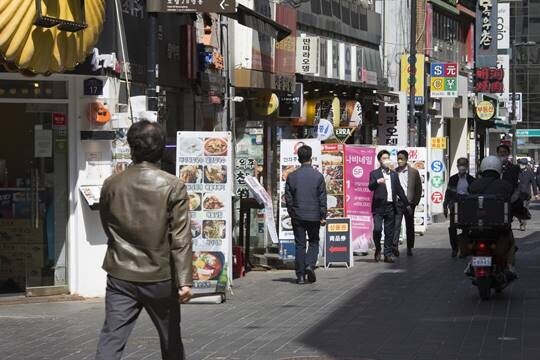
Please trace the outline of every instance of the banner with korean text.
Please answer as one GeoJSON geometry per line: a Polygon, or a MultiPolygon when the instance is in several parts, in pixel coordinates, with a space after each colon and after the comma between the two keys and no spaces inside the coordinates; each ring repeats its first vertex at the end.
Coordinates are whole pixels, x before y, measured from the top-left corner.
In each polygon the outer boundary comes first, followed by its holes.
{"type": "Polygon", "coordinates": [[[298,160],[297,152],[300,147],[304,145],[309,145],[312,149],[312,164],[315,169],[321,171],[320,163],[321,157],[321,144],[319,140],[315,139],[286,139],[281,141],[280,154],[280,195],[279,226],[280,254],[283,259],[294,259],[295,255],[294,237],[292,220],[287,211],[285,196],[285,186],[288,175],[300,167],[301,165],[298,160]]]}
{"type": "Polygon", "coordinates": [[[177,158],[176,175],[186,184],[189,200],[189,207],[191,218],[191,229],[193,241],[193,260],[194,294],[203,294],[224,293],[232,276],[232,269],[230,263],[232,244],[232,213],[233,175],[231,133],[227,132],[177,132],[177,158]]]}

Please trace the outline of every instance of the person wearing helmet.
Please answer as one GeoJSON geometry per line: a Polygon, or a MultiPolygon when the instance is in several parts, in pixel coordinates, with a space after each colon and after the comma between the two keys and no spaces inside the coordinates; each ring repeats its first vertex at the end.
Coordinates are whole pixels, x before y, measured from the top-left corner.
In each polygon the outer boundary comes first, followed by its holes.
{"type": "MultiPolygon", "coordinates": [[[[503,171],[503,162],[496,156],[487,156],[482,161],[480,167],[481,177],[473,182],[469,187],[469,193],[473,195],[498,195],[507,202],[511,200],[513,189],[512,185],[507,181],[501,178],[503,171]]],[[[516,250],[515,243],[511,228],[506,231],[502,231],[496,245],[497,251],[500,257],[505,258],[508,269],[513,276],[516,276],[513,266],[514,264],[514,254],[516,250]]]]}
{"type": "MultiPolygon", "coordinates": [[[[518,164],[520,168],[518,184],[519,184],[519,194],[520,198],[523,202],[523,206],[527,213],[529,213],[529,203],[531,199],[533,194],[536,199],[538,199],[538,189],[536,181],[535,176],[531,169],[527,158],[522,158],[518,160],[518,164]]],[[[520,230],[525,232],[526,228],[526,218],[519,217],[520,225],[520,230]]]]}

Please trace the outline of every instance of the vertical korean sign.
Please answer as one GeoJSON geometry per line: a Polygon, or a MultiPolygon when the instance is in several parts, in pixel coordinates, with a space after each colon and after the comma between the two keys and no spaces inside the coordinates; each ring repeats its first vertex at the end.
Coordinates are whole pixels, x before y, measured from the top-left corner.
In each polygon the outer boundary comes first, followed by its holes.
{"type": "Polygon", "coordinates": [[[319,140],[315,139],[299,139],[289,140],[281,140],[280,163],[280,198],[279,227],[280,253],[283,259],[290,259],[294,258],[294,236],[292,224],[292,220],[287,211],[286,201],[284,196],[285,192],[285,186],[288,175],[300,167],[297,154],[298,149],[305,144],[312,148],[312,164],[314,168],[320,171],[321,149],[321,144],[319,140]]]}
{"type": "Polygon", "coordinates": [[[399,136],[398,127],[398,109],[397,105],[393,104],[389,104],[384,102],[379,102],[379,116],[378,139],[378,143],[381,145],[398,145],[399,136]]]}
{"type": "Polygon", "coordinates": [[[372,213],[371,209],[372,197],[372,192],[368,189],[370,172],[374,169],[375,164],[376,150],[374,147],[366,147],[351,145],[345,145],[345,207],[346,217],[351,218],[351,234],[352,248],[354,252],[367,252],[372,244],[372,213]]]}
{"type": "Polygon", "coordinates": [[[476,68],[489,67],[496,67],[497,57],[497,44],[498,36],[497,32],[498,16],[498,11],[497,0],[478,0],[476,7],[476,22],[475,26],[476,42],[476,49],[475,53],[476,57],[476,68]]]}
{"type": "Polygon", "coordinates": [[[457,63],[432,63],[430,71],[431,79],[431,97],[437,98],[450,97],[458,97],[458,76],[459,72],[457,63]]]}
{"type": "Polygon", "coordinates": [[[186,185],[189,197],[189,205],[191,217],[191,228],[193,240],[193,261],[194,293],[209,293],[224,292],[230,279],[232,269],[229,263],[232,243],[232,199],[233,187],[231,134],[227,132],[177,132],[177,175],[186,185]]]}

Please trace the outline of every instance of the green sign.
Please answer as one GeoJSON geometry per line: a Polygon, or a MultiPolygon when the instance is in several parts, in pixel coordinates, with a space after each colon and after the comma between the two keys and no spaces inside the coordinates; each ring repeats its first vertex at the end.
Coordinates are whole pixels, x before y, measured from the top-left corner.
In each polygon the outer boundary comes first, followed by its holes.
{"type": "Polygon", "coordinates": [[[516,136],[519,137],[540,137],[540,129],[517,129],[516,132],[516,136]]]}
{"type": "Polygon", "coordinates": [[[444,182],[443,178],[440,176],[433,176],[431,182],[433,187],[438,188],[442,187],[442,186],[444,182]]]}

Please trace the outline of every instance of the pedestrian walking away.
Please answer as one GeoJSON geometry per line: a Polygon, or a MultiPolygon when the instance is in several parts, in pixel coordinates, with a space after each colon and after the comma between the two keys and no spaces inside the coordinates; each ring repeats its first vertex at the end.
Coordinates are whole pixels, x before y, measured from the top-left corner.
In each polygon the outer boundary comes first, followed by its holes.
{"type": "Polygon", "coordinates": [[[406,204],[399,199],[396,206],[396,213],[394,233],[393,249],[394,255],[399,257],[399,239],[401,231],[402,220],[405,218],[407,249],[407,256],[413,256],[412,250],[415,242],[414,217],[415,208],[419,204],[422,194],[422,181],[418,170],[408,164],[409,155],[406,150],[400,150],[397,155],[398,167],[395,169],[399,177],[400,184],[407,197],[410,207],[410,211],[407,211],[406,204]]]}
{"type": "MultiPolygon", "coordinates": [[[[469,174],[469,160],[466,158],[461,158],[457,160],[457,167],[458,173],[450,177],[445,194],[445,199],[443,203],[443,210],[445,217],[448,217],[449,209],[453,208],[454,204],[459,198],[468,194],[468,189],[471,183],[475,181],[475,178],[469,174]]],[[[456,257],[459,251],[458,230],[455,225],[451,222],[448,230],[450,243],[452,251],[451,256],[456,257]]],[[[460,257],[465,257],[465,254],[461,254],[460,257]]],[[[463,233],[466,232],[466,229],[462,229],[463,233]]]]}
{"type": "MultiPolygon", "coordinates": [[[[539,198],[538,192],[538,188],[535,175],[532,170],[529,166],[527,158],[522,158],[517,161],[520,168],[518,181],[519,185],[520,198],[523,202],[523,205],[527,212],[529,212],[529,205],[530,201],[534,195],[535,200],[539,198]]],[[[526,228],[527,220],[524,218],[519,218],[520,224],[520,230],[525,232],[526,228]]]]}
{"type": "Polygon", "coordinates": [[[372,206],[373,220],[374,224],[373,237],[376,249],[374,256],[376,262],[381,261],[381,244],[383,225],[385,234],[384,249],[384,262],[393,263],[393,250],[394,232],[396,211],[396,207],[398,199],[402,202],[408,212],[411,213],[411,207],[402,187],[397,173],[391,170],[390,154],[387,150],[383,150],[378,153],[377,158],[380,164],[380,168],[374,170],[370,173],[369,188],[373,193],[372,206]]]}
{"type": "Polygon", "coordinates": [[[103,185],[100,201],[100,213],[102,224],[108,240],[108,246],[103,265],[107,277],[105,321],[100,336],[96,356],[97,360],[120,360],[128,338],[142,309],[146,310],[158,331],[163,359],[180,360],[185,358],[180,329],[180,302],[188,302],[192,293],[192,244],[186,187],[178,178],[159,169],[158,165],[163,153],[165,138],[160,124],[142,120],[131,126],[127,135],[133,162],[125,171],[107,179],[103,185]]]}
{"type": "Polygon", "coordinates": [[[327,212],[327,194],[325,181],[323,175],[312,167],[312,148],[306,145],[302,145],[298,150],[297,154],[301,167],[288,175],[286,181],[285,196],[288,213],[292,220],[296,253],[295,258],[296,280],[297,284],[304,284],[306,275],[308,281],[312,283],[316,281],[315,269],[319,250],[319,233],[321,225],[324,225],[327,212]],[[309,246],[306,254],[306,233],[309,240],[309,246]]]}

